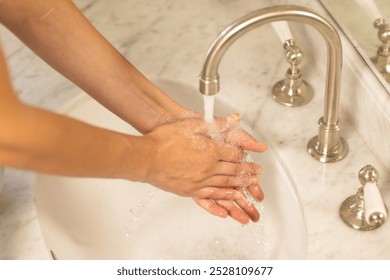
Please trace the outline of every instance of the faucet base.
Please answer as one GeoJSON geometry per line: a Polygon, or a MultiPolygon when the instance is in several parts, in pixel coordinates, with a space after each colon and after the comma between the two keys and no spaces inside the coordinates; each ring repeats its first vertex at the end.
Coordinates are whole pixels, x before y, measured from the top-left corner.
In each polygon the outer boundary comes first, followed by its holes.
{"type": "MultiPolygon", "coordinates": [[[[366,216],[363,187],[360,187],[356,194],[351,196],[344,200],[339,209],[339,213],[340,217],[345,224],[350,227],[356,230],[361,231],[368,231],[376,229],[383,225],[384,220],[380,220],[379,222],[375,223],[370,223],[372,224],[367,223],[365,216],[366,216]]],[[[385,210],[387,213],[387,209],[385,205],[385,210]]]]}
{"type": "Polygon", "coordinates": [[[287,83],[286,80],[282,80],[275,84],[272,90],[272,95],[275,101],[283,105],[292,107],[296,107],[304,105],[308,103],[312,99],[314,94],[314,90],[311,85],[304,81],[299,81],[299,83],[294,80],[290,83],[287,83]]]}
{"type": "Polygon", "coordinates": [[[379,227],[381,225],[371,225],[366,222],[365,219],[364,209],[362,209],[358,206],[357,199],[357,195],[352,195],[345,200],[341,205],[339,212],[340,217],[345,224],[350,227],[356,230],[363,231],[368,231],[373,230],[379,227]]]}
{"type": "Polygon", "coordinates": [[[321,147],[319,143],[319,137],[315,135],[309,142],[307,146],[307,149],[310,155],[314,158],[323,163],[331,163],[339,161],[343,159],[347,155],[348,151],[348,146],[344,139],[340,138],[339,144],[334,148],[333,149],[329,149],[321,147]]]}
{"type": "Polygon", "coordinates": [[[381,55],[378,50],[378,56],[374,58],[371,58],[371,60],[377,69],[382,75],[389,84],[390,82],[390,55],[381,55]]]}

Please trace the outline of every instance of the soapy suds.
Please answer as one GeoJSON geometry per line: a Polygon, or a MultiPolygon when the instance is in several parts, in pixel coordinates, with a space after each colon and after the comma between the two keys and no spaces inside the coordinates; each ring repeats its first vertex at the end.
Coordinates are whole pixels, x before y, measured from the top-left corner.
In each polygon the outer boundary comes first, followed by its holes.
{"type": "MultiPolygon", "coordinates": [[[[244,196],[247,200],[248,204],[251,205],[255,203],[256,201],[253,197],[249,192],[247,188],[241,188],[242,193],[243,191],[244,196]]],[[[246,156],[245,162],[249,162],[252,163],[254,162],[250,154],[248,153],[246,156]]]]}
{"type": "MultiPolygon", "coordinates": [[[[204,95],[204,120],[209,123],[212,124],[214,123],[214,96],[210,96],[204,95]]],[[[220,131],[222,130],[215,127],[211,126],[208,132],[208,133],[211,138],[217,141],[222,141],[222,137],[220,131]]],[[[240,188],[240,192],[241,191],[248,204],[251,205],[255,203],[256,201],[250,193],[247,188],[247,186],[243,186],[241,187],[240,188]]],[[[249,153],[247,153],[243,162],[253,162],[253,161],[249,153]]]]}
{"type": "MultiPolygon", "coordinates": [[[[265,227],[266,219],[262,203],[257,203],[257,207],[261,215],[260,221],[241,227],[234,221],[219,220],[215,221],[213,217],[207,215],[191,204],[187,206],[187,200],[176,198],[168,204],[164,197],[169,194],[161,193],[157,191],[143,198],[140,202],[129,210],[130,215],[126,237],[132,237],[129,249],[129,257],[144,259],[150,258],[183,259],[267,259],[272,257],[273,252],[269,238],[268,227],[265,227]],[[189,222],[189,217],[195,221],[202,221],[202,224],[207,224],[207,230],[197,223],[189,222]],[[158,235],[153,231],[147,230],[153,223],[153,228],[158,229],[158,235]],[[152,214],[156,212],[158,207],[159,218],[152,214]],[[150,212],[151,208],[155,210],[150,212]],[[153,199],[154,203],[150,204],[153,199]]],[[[205,120],[210,122],[210,137],[216,140],[222,139],[219,127],[213,125],[213,108],[214,104],[213,98],[205,98],[205,111],[205,120]]],[[[250,204],[255,201],[244,186],[241,190],[244,196],[250,204]]],[[[249,153],[241,160],[245,162],[253,162],[249,153]]],[[[193,137],[193,133],[187,131],[188,135],[193,137]]]]}

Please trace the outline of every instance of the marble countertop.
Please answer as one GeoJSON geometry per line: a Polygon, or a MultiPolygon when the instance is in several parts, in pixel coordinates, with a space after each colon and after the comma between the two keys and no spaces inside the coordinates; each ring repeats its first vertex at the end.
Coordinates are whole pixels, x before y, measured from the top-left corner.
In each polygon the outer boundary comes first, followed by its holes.
{"type": "MultiPolygon", "coordinates": [[[[305,219],[307,235],[307,259],[390,259],[390,222],[373,232],[357,232],[344,225],[338,216],[339,206],[345,198],[355,193],[359,185],[357,174],[360,168],[370,163],[379,169],[381,190],[386,202],[390,206],[390,178],[387,172],[349,120],[349,114],[341,113],[343,124],[343,136],[349,144],[350,152],[343,161],[332,164],[322,164],[312,159],[306,152],[306,144],[317,132],[317,120],[322,115],[324,79],[322,71],[312,67],[310,53],[302,70],[305,76],[320,94],[316,94],[311,103],[301,108],[288,108],[275,103],[269,93],[272,85],[283,77],[287,67],[281,42],[270,26],[264,26],[236,42],[225,56],[220,69],[222,88],[215,101],[222,100],[242,114],[245,121],[264,135],[264,140],[276,151],[295,186],[305,219]]],[[[235,19],[251,11],[270,5],[279,1],[179,0],[134,0],[128,1],[79,0],[75,2],[101,33],[142,72],[158,85],[167,80],[197,88],[197,79],[208,46],[224,27],[235,19]]],[[[40,232],[34,201],[32,186],[33,174],[25,171],[6,168],[3,180],[3,189],[0,195],[0,259],[50,259],[40,232]]],[[[6,30],[1,26],[0,34],[7,56],[15,86],[21,99],[28,103],[57,111],[66,103],[79,95],[80,90],[41,61],[6,30]]]]}

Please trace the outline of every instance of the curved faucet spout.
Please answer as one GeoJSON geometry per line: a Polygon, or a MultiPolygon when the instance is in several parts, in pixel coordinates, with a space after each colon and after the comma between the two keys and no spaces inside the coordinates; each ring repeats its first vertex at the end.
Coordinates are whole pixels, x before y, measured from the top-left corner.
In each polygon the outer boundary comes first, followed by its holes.
{"type": "Polygon", "coordinates": [[[243,35],[253,29],[268,23],[284,20],[296,21],[308,24],[316,29],[321,34],[325,41],[328,53],[327,58],[327,65],[324,106],[324,114],[319,123],[319,136],[314,138],[310,141],[308,149],[310,154],[315,158],[322,162],[335,162],[345,157],[348,150],[346,143],[340,138],[339,133],[340,127],[338,119],[338,115],[342,61],[342,49],[341,42],[336,30],[329,22],[319,15],[308,9],[303,7],[290,5],[276,6],[257,10],[239,19],[224,29],[214,41],[208,50],[204,64],[199,79],[199,88],[201,93],[205,95],[213,95],[219,92],[219,79],[218,70],[220,62],[225,53],[234,42],[243,35]]]}

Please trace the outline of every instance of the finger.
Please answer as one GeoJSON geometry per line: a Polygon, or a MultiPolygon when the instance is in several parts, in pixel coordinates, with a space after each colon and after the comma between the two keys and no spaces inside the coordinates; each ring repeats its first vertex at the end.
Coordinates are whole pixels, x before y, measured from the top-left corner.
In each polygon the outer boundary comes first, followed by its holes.
{"type": "Polygon", "coordinates": [[[206,199],[194,198],[192,199],[202,208],[211,214],[219,217],[226,218],[228,215],[228,211],[223,207],[219,205],[214,201],[210,199],[206,199]]]}
{"type": "Polygon", "coordinates": [[[249,163],[245,162],[239,163],[223,162],[219,162],[215,167],[214,172],[216,175],[220,175],[235,176],[246,174],[261,174],[263,170],[262,169],[261,167],[254,163],[249,163]]]}
{"type": "Polygon", "coordinates": [[[242,193],[238,190],[231,188],[226,188],[210,187],[206,187],[201,189],[194,194],[194,197],[202,199],[224,200],[234,200],[242,198],[242,193]]]}
{"type": "Polygon", "coordinates": [[[243,162],[247,154],[241,149],[236,146],[229,144],[230,143],[215,142],[217,149],[218,156],[220,160],[220,161],[231,162],[243,162]]]}
{"type": "Polygon", "coordinates": [[[264,194],[260,186],[261,185],[255,184],[248,187],[248,190],[252,197],[254,198],[258,201],[262,201],[264,198],[264,194]]]}
{"type": "Polygon", "coordinates": [[[194,128],[194,133],[199,134],[207,135],[216,133],[221,134],[235,127],[237,127],[240,120],[240,115],[236,113],[225,116],[216,118],[214,123],[209,123],[202,119],[197,119],[187,120],[190,121],[194,122],[198,122],[194,128]]]}
{"type": "Polygon", "coordinates": [[[206,180],[205,184],[208,186],[218,187],[231,188],[246,188],[252,185],[257,184],[258,184],[259,180],[257,176],[255,175],[249,174],[246,176],[233,176],[217,175],[213,176],[207,180],[206,180]]]}
{"type": "Polygon", "coordinates": [[[241,209],[231,201],[217,200],[219,201],[216,201],[217,204],[223,207],[227,210],[229,217],[230,215],[233,219],[242,224],[246,224],[249,223],[250,219],[248,215],[241,209]]]}
{"type": "Polygon", "coordinates": [[[238,113],[234,113],[229,115],[219,117],[215,119],[215,122],[220,132],[223,133],[230,130],[235,128],[238,127],[239,123],[241,119],[241,115],[238,113]]]}
{"type": "Polygon", "coordinates": [[[260,214],[253,203],[248,203],[248,201],[243,195],[241,199],[236,199],[234,202],[242,211],[246,213],[246,214],[253,222],[257,222],[259,220],[260,216],[260,214]]]}
{"type": "Polygon", "coordinates": [[[268,147],[265,143],[258,141],[252,136],[248,133],[242,129],[238,127],[236,127],[226,132],[224,136],[226,142],[230,143],[244,150],[256,152],[261,152],[265,151],[268,147]]]}

